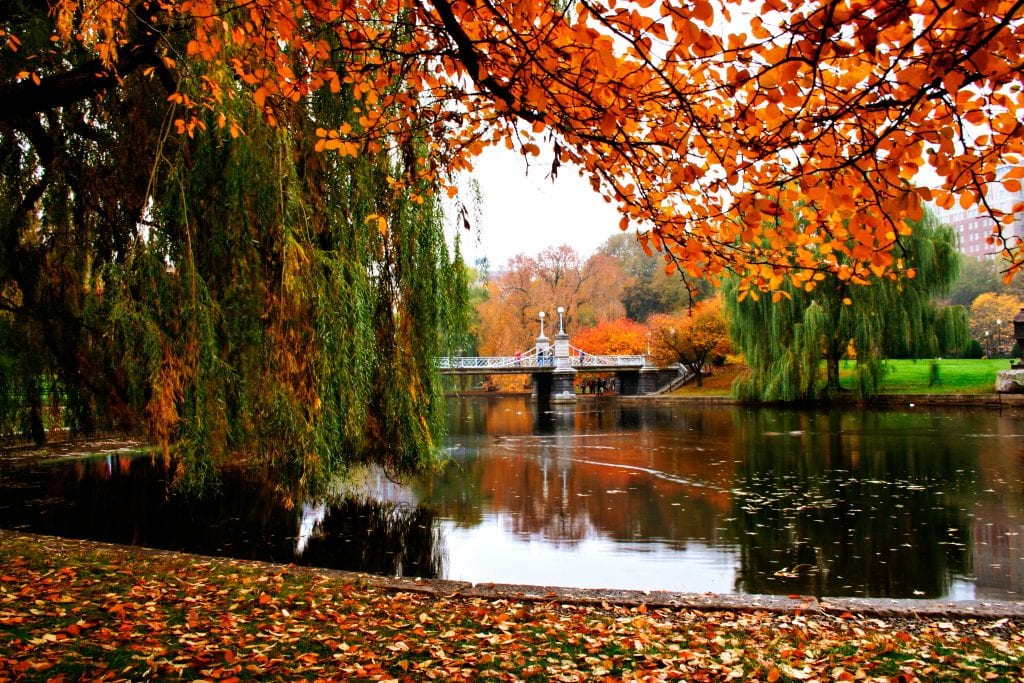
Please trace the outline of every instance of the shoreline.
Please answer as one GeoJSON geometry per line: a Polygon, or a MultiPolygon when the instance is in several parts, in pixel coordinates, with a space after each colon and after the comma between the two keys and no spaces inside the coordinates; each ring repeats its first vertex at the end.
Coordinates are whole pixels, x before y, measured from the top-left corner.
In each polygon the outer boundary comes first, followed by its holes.
{"type": "Polygon", "coordinates": [[[39,544],[66,556],[98,550],[147,559],[170,559],[192,562],[216,562],[262,568],[269,573],[285,571],[370,586],[391,593],[409,593],[427,596],[440,600],[500,600],[535,603],[557,603],[569,605],[667,608],[705,612],[767,613],[784,615],[815,614],[841,619],[845,613],[865,617],[912,619],[954,618],[959,619],[1024,619],[1024,601],[1014,601],[977,599],[960,601],[938,599],[831,597],[796,595],[698,593],[495,583],[475,583],[457,580],[386,576],[335,569],[206,555],[148,547],[62,537],[0,529],[0,548],[19,543],[39,544]]]}
{"type": "MultiPolygon", "coordinates": [[[[696,593],[656,590],[652,591],[559,586],[480,583],[442,579],[419,579],[373,575],[356,572],[254,561],[253,564],[328,575],[348,581],[363,581],[385,590],[422,593],[439,598],[449,597],[514,600],[536,602],[554,601],[583,605],[613,604],[627,606],[646,605],[696,610],[745,612],[756,611],[785,614],[807,611],[834,616],[845,613],[906,618],[953,616],[960,618],[1024,618],[1024,599],[1017,601],[976,599],[963,601],[937,599],[782,596],[768,594],[696,593]]],[[[972,407],[1017,409],[1024,406],[1024,395],[997,394],[949,395],[906,394],[877,397],[870,402],[828,403],[809,407],[844,406],[865,409],[919,407],[972,407]]],[[[146,450],[146,443],[138,438],[108,436],[100,439],[74,439],[53,442],[42,447],[22,446],[0,447],[0,455],[15,458],[49,457],[71,458],[100,453],[146,450]]],[[[48,543],[74,548],[104,547],[134,553],[192,557],[204,557],[195,554],[145,547],[67,538],[0,529],[0,542],[16,537],[48,539],[48,543]]],[[[584,395],[582,401],[681,403],[717,405],[743,405],[729,396],[602,396],[584,395]]],[[[488,392],[470,396],[503,398],[525,394],[488,392]]]]}
{"type": "Polygon", "coordinates": [[[687,596],[688,604],[660,592],[567,591],[542,587],[487,586],[376,577],[286,565],[224,559],[0,531],[0,680],[240,680],[557,681],[561,682],[654,680],[721,681],[818,681],[1019,680],[1024,668],[1024,605],[988,604],[912,605],[910,611],[868,611],[878,606],[790,597],[770,600],[746,597],[732,603],[712,596],[687,596]]]}
{"type": "MultiPolygon", "coordinates": [[[[942,406],[970,406],[994,408],[1024,408],[1024,394],[993,393],[980,394],[883,394],[867,399],[845,398],[790,403],[768,402],[745,402],[728,395],[690,395],[670,394],[658,395],[576,394],[577,401],[608,401],[670,403],[685,403],[789,409],[828,408],[834,407],[851,408],[880,408],[942,406]]],[[[445,398],[494,398],[531,397],[528,392],[471,392],[445,392],[445,398]]]]}

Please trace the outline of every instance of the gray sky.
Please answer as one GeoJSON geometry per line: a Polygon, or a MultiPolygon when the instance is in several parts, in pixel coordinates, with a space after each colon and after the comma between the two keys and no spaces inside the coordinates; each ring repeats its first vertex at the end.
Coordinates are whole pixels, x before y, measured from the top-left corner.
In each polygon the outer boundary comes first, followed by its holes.
{"type": "Polygon", "coordinates": [[[492,268],[501,267],[512,257],[520,253],[532,256],[548,247],[568,244],[585,256],[592,254],[608,237],[621,232],[618,227],[620,217],[613,206],[596,194],[574,168],[563,165],[554,181],[549,177],[550,159],[532,158],[529,170],[520,154],[503,149],[489,149],[475,160],[475,176],[482,193],[480,228],[469,233],[462,231],[463,256],[470,265],[478,258],[486,255],[492,268]]]}

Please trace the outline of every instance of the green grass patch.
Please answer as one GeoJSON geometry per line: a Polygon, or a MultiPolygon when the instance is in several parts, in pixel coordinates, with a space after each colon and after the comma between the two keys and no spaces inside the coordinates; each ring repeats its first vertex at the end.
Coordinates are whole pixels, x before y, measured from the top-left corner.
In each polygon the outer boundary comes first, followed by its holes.
{"type": "MultiPolygon", "coordinates": [[[[886,394],[985,394],[994,392],[997,371],[1010,369],[1010,362],[1006,359],[923,359],[916,360],[899,359],[886,361],[886,373],[881,393],[886,394]],[[937,364],[940,383],[930,386],[931,366],[933,362],[937,364]]],[[[849,388],[852,384],[852,376],[856,361],[843,361],[840,367],[840,379],[842,386],[849,388]]]]}
{"type": "MultiPolygon", "coordinates": [[[[1010,369],[1010,361],[1006,359],[897,359],[886,361],[886,373],[881,390],[881,394],[994,394],[997,372],[1010,369]],[[931,366],[933,362],[937,364],[940,383],[931,385],[931,366]]],[[[672,393],[677,396],[730,396],[732,383],[736,377],[747,371],[746,366],[740,363],[731,363],[721,368],[715,368],[712,375],[704,378],[703,387],[698,387],[692,383],[672,393]]],[[[846,360],[840,364],[840,380],[843,387],[849,390],[853,385],[853,375],[856,361],[846,360]]],[[[824,364],[821,371],[824,377],[824,364]]]]}

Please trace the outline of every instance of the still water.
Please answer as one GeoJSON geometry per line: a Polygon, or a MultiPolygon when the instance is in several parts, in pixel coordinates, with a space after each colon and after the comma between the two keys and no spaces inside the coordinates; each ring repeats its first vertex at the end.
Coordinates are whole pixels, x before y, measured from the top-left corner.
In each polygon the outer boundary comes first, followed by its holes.
{"type": "Polygon", "coordinates": [[[389,574],[490,582],[705,592],[1016,600],[1024,589],[1024,416],[1003,410],[801,411],[588,401],[542,413],[521,398],[451,399],[446,465],[432,475],[399,484],[372,472],[327,499],[283,508],[268,483],[239,472],[226,472],[218,492],[197,500],[168,493],[163,469],[149,458],[124,454],[42,463],[0,461],[0,527],[198,552],[389,574]]]}

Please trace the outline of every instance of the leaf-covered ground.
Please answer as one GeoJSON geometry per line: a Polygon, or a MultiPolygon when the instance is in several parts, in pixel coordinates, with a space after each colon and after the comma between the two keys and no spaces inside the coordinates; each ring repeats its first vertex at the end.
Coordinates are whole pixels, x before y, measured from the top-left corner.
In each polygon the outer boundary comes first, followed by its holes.
{"type": "Polygon", "coordinates": [[[811,613],[773,614],[607,606],[475,599],[402,592],[307,569],[117,548],[2,532],[0,536],[0,680],[142,680],[146,679],[267,680],[512,680],[561,681],[606,680],[821,680],[1021,680],[1024,675],[1024,631],[1010,620],[889,620],[811,613]]]}

